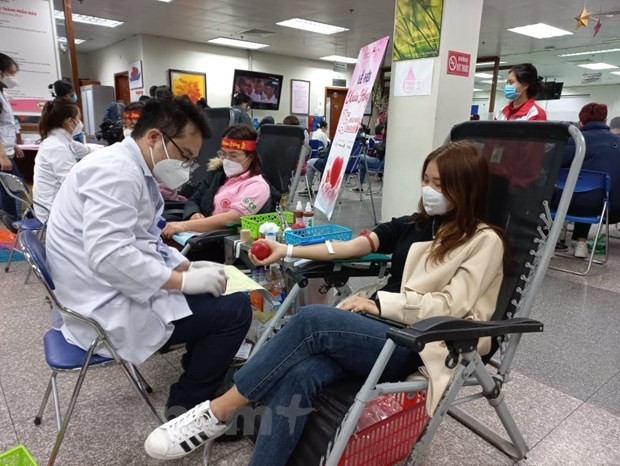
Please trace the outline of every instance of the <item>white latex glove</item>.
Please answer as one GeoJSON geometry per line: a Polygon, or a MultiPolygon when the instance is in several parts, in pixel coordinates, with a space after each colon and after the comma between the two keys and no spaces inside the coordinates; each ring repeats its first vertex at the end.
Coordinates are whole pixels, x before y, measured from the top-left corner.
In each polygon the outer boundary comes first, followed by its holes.
{"type": "Polygon", "coordinates": [[[223,265],[215,262],[209,261],[193,261],[192,263],[191,261],[188,270],[196,269],[213,267],[214,268],[223,268],[223,265]]]}
{"type": "Polygon", "coordinates": [[[226,288],[227,278],[222,265],[216,263],[217,267],[212,266],[190,267],[189,271],[183,272],[183,277],[181,289],[182,292],[189,295],[207,293],[217,297],[221,296],[224,292],[226,288]]]}

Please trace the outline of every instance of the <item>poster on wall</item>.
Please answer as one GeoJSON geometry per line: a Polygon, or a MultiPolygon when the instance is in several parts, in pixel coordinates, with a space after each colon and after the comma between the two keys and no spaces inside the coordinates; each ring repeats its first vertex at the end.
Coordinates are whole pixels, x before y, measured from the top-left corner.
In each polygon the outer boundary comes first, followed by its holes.
{"type": "Polygon", "coordinates": [[[310,112],[309,106],[310,94],[310,81],[291,79],[291,114],[299,114],[308,115],[310,112]]]}
{"type": "Polygon", "coordinates": [[[395,78],[394,91],[394,96],[398,97],[403,96],[410,96],[431,95],[434,65],[434,60],[431,58],[421,59],[396,62],[394,74],[395,78]]]}
{"type": "Polygon", "coordinates": [[[139,60],[129,64],[129,73],[128,71],[129,83],[130,89],[139,89],[143,88],[143,79],[142,64],[141,60],[139,60]]]}
{"type": "Polygon", "coordinates": [[[169,82],[173,95],[178,96],[187,95],[192,102],[195,103],[202,98],[206,98],[206,73],[187,71],[181,70],[169,69],[169,82]]]}
{"type": "Polygon", "coordinates": [[[362,48],[358,56],[357,62],[345,100],[321,182],[315,205],[320,210],[330,219],[336,204],[349,159],[352,152],[360,125],[362,121],[367,103],[371,97],[373,86],[387,47],[389,37],[385,37],[362,48]]]}
{"type": "Polygon", "coordinates": [[[393,61],[407,60],[439,56],[439,49],[443,7],[443,0],[396,0],[393,57],[393,61]]]}
{"type": "Polygon", "coordinates": [[[19,85],[12,89],[6,91],[14,111],[19,120],[23,122],[29,121],[29,117],[38,117],[46,101],[50,99],[48,85],[59,79],[60,74],[58,57],[57,53],[51,2],[39,0],[3,0],[0,10],[0,51],[14,59],[18,63],[20,70],[18,74],[19,85]]]}

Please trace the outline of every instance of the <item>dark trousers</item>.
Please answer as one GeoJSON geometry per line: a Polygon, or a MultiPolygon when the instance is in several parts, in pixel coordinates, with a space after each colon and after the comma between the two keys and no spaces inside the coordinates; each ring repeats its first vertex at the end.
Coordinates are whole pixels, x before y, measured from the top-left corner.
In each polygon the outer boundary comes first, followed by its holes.
{"type": "Polygon", "coordinates": [[[252,318],[251,308],[248,297],[241,292],[216,298],[211,295],[185,295],[193,315],[174,322],[175,328],[166,345],[186,344],[187,352],[182,358],[184,370],[177,382],[171,386],[168,402],[169,413],[178,415],[206,400],[212,399],[223,380],[235,355],[249,330],[252,318]]]}
{"type": "MultiPolygon", "coordinates": [[[[0,185],[0,209],[10,216],[12,221],[17,220],[20,216],[21,205],[21,201],[18,201],[11,197],[0,185]]],[[[11,158],[12,165],[12,169],[8,172],[21,178],[21,176],[14,158],[11,158]]]]}

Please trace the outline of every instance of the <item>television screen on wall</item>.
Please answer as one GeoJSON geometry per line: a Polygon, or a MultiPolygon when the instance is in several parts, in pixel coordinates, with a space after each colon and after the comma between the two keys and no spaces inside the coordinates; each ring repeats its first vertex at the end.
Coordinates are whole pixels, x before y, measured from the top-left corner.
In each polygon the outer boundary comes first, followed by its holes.
{"type": "Polygon", "coordinates": [[[275,110],[279,110],[280,100],[283,82],[283,76],[275,74],[251,71],[243,70],[235,70],[233,84],[233,90],[232,94],[233,98],[238,93],[243,93],[251,97],[253,101],[252,109],[275,110]]]}
{"type": "Polygon", "coordinates": [[[555,100],[560,99],[563,87],[563,82],[557,82],[544,82],[541,87],[540,91],[538,93],[535,97],[535,100],[555,100]]]}

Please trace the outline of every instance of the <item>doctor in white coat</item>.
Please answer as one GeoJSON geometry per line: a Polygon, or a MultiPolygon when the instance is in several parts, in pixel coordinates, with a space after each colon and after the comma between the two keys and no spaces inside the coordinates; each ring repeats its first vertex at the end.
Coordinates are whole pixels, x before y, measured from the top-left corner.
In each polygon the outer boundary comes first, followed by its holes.
{"type": "MultiPolygon", "coordinates": [[[[87,157],[72,169],[59,189],[48,222],[46,248],[48,264],[61,302],[78,312],[97,321],[107,333],[122,358],[139,365],[164,345],[187,343],[187,352],[181,360],[185,371],[171,388],[167,404],[167,416],[179,414],[215,394],[251,324],[251,310],[248,298],[240,293],[222,296],[226,286],[226,277],[222,265],[205,261],[191,262],[161,241],[160,233],[165,223],[161,216],[164,205],[157,181],[175,189],[187,181],[204,138],[209,137],[209,128],[203,114],[186,97],[163,101],[153,99],[146,104],[131,137],[99,151],[96,156],[87,157]]],[[[63,322],[56,321],[67,340],[82,348],[88,348],[95,336],[90,328],[66,317],[63,322]]]]}
{"type": "Polygon", "coordinates": [[[82,133],[83,125],[79,108],[75,102],[62,98],[58,98],[46,103],[43,109],[39,125],[41,140],[35,160],[33,193],[35,214],[37,218],[43,222],[47,221],[53,201],[64,179],[76,162],[94,150],[93,147],[74,140],[73,137],[82,133]]]}

